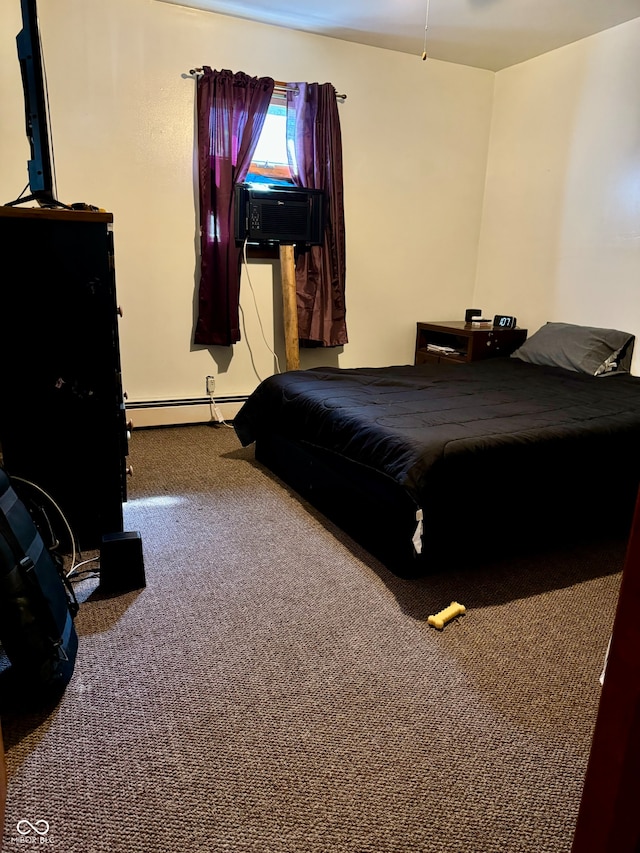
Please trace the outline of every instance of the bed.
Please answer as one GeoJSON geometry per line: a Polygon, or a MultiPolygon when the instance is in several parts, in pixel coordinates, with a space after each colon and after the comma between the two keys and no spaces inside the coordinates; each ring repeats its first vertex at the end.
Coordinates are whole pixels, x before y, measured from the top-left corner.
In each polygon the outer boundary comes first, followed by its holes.
{"type": "Polygon", "coordinates": [[[555,542],[628,531],[640,481],[640,379],[628,373],[634,337],[626,332],[549,322],[512,355],[464,364],[408,365],[380,368],[318,368],[281,373],[262,382],[241,408],[233,424],[243,446],[255,443],[255,457],[398,575],[408,577],[471,558],[479,560],[555,542]]]}

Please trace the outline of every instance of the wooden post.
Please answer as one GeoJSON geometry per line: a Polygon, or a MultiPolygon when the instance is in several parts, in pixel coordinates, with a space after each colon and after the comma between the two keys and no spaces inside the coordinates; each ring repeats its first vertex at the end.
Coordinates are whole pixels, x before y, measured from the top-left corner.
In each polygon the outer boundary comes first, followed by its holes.
{"type": "Polygon", "coordinates": [[[300,368],[300,363],[297,308],[294,251],[293,245],[281,245],[279,246],[283,299],[283,310],[285,345],[286,370],[296,370],[300,368]]]}

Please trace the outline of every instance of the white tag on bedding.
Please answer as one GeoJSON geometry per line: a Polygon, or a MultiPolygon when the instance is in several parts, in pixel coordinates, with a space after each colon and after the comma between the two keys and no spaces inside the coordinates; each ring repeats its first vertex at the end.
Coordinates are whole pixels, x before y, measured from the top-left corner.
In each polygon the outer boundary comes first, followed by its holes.
{"type": "Polygon", "coordinates": [[[412,543],[417,554],[421,554],[422,550],[423,519],[423,510],[419,508],[416,512],[416,516],[417,526],[412,538],[412,543]]]}

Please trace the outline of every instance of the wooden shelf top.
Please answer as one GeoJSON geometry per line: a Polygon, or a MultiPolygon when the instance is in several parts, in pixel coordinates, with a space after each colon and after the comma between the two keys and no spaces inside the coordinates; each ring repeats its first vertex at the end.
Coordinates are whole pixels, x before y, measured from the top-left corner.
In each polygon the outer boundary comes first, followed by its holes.
{"type": "Polygon", "coordinates": [[[113,223],[113,214],[105,211],[76,210],[61,208],[33,207],[23,207],[2,205],[0,209],[0,217],[18,219],[34,219],[85,222],[96,222],[113,223]]]}
{"type": "Polygon", "coordinates": [[[464,332],[477,331],[496,331],[505,332],[521,330],[521,327],[517,326],[513,329],[502,329],[493,325],[493,321],[481,324],[469,322],[468,323],[463,320],[445,320],[441,321],[422,321],[418,322],[418,326],[436,330],[449,331],[460,331],[464,332]]]}

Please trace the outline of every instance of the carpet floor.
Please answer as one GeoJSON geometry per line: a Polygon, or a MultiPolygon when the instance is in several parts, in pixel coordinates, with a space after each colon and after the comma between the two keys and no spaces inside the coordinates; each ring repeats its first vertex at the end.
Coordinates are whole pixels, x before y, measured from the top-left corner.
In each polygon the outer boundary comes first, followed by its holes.
{"type": "Polygon", "coordinates": [[[79,650],[74,676],[55,710],[2,717],[9,779],[4,851],[24,849],[36,832],[20,835],[19,821],[50,828],[42,838],[64,853],[134,853],[138,851],[260,853],[563,853],[570,851],[600,693],[599,678],[614,616],[626,543],[602,542],[451,570],[436,565],[427,578],[400,580],[254,461],[252,448],[242,449],[232,428],[200,426],[135,431],[129,453],[135,472],[125,510],[125,528],[142,534],[147,587],[119,595],[102,595],[96,577],[79,582],[79,650]],[[426,618],[454,600],[464,603],[467,613],[438,632],[426,618]]]}

